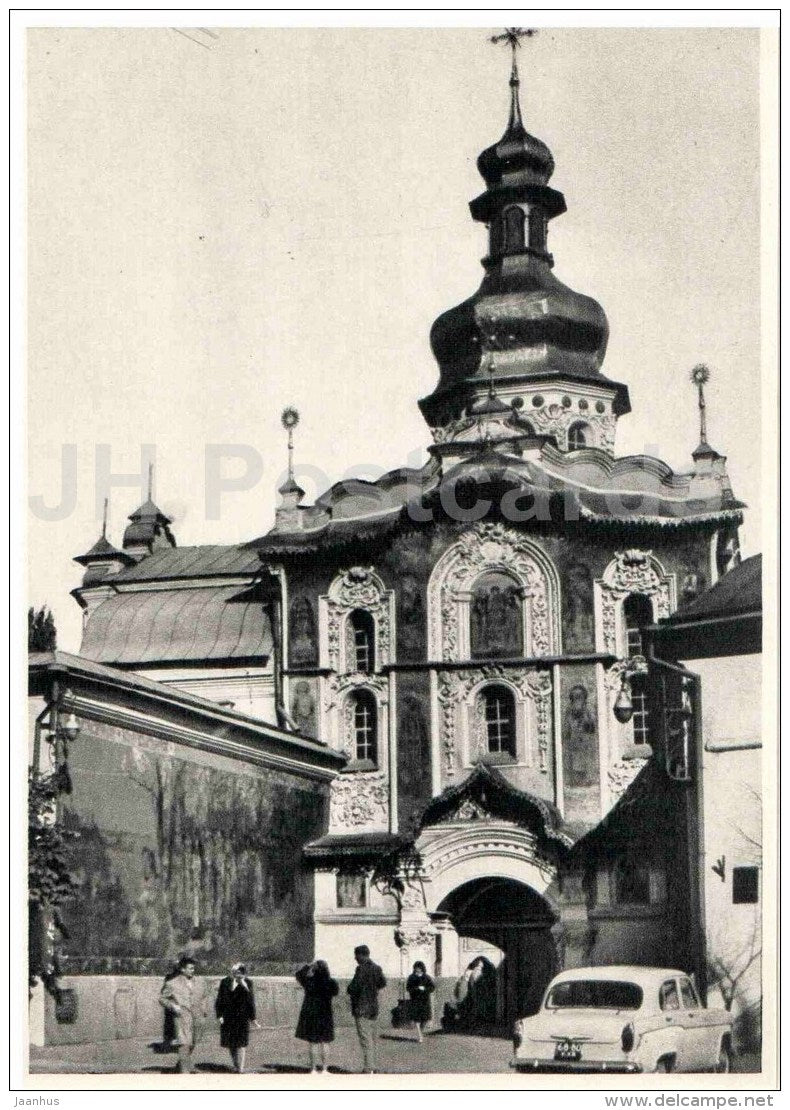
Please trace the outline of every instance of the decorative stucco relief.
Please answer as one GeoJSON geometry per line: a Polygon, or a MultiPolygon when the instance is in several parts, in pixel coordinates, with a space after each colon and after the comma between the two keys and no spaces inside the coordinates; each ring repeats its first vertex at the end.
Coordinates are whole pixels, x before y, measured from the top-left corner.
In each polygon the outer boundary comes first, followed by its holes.
{"type": "Polygon", "coordinates": [[[630,594],[640,594],[650,598],[654,609],[654,619],[658,620],[670,615],[676,604],[676,589],[675,576],[666,574],[658,561],[649,550],[630,549],[623,552],[617,552],[596,586],[600,599],[600,630],[599,634],[600,650],[619,656],[625,654],[624,633],[622,626],[622,602],[630,594]]]}
{"type": "Polygon", "coordinates": [[[548,758],[551,728],[552,679],[548,671],[519,671],[494,664],[478,668],[441,673],[438,684],[440,711],[441,745],[445,774],[455,775],[459,746],[465,745],[469,760],[486,750],[485,722],[481,710],[482,703],[477,697],[480,688],[491,682],[501,683],[511,688],[516,695],[517,712],[521,712],[527,747],[531,743],[525,713],[528,703],[534,702],[537,722],[536,739],[538,767],[545,774],[548,770],[548,758]],[[469,734],[467,722],[469,708],[474,709],[474,728],[469,734]],[[464,707],[468,712],[458,713],[459,707],[464,707]]]}
{"type": "Polygon", "coordinates": [[[335,832],[339,831],[358,830],[361,826],[386,827],[388,819],[388,789],[384,774],[379,772],[338,776],[332,783],[330,795],[330,829],[335,832]]]}

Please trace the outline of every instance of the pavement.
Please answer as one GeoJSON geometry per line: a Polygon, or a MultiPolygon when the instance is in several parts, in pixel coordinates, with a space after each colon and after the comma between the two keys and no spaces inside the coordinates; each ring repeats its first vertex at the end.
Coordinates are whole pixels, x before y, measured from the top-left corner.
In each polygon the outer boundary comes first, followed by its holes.
{"type": "MultiPolygon", "coordinates": [[[[422,1044],[417,1043],[410,1032],[390,1029],[382,1024],[380,1028],[379,1069],[380,1073],[510,1073],[511,1046],[509,1041],[500,1037],[445,1033],[440,1030],[428,1032],[422,1044]]],[[[175,1055],[157,1053],[150,1039],[108,1041],[86,1044],[34,1047],[30,1049],[30,1074],[91,1074],[166,1073],[174,1071],[175,1055]]],[[[296,1040],[289,1029],[252,1029],[245,1072],[253,1074],[309,1073],[308,1045],[296,1040]]],[[[356,1074],[361,1069],[361,1057],[355,1031],[352,1027],[337,1027],[335,1040],[328,1051],[329,1071],[336,1074],[356,1074]]],[[[220,1046],[218,1034],[212,1032],[195,1048],[195,1073],[232,1074],[229,1053],[220,1046]]],[[[734,1072],[759,1072],[759,1059],[745,1056],[735,1062],[734,1072]]]]}

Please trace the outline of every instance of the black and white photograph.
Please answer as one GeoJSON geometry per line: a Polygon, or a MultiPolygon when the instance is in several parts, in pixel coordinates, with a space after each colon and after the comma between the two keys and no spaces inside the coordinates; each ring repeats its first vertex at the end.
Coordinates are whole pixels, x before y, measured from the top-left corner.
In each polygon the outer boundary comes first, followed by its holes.
{"type": "Polygon", "coordinates": [[[607,26],[590,11],[473,13],[462,27],[359,11],[257,26],[259,12],[148,10],[66,17],[54,10],[17,27],[22,66],[19,365],[11,342],[19,463],[19,588],[11,621],[28,620],[26,744],[14,732],[11,791],[29,802],[10,811],[19,986],[10,999],[23,1059],[17,1090],[354,1090],[447,1087],[571,1092],[777,1089],[778,459],[778,13],[701,12],[699,21],[646,12],[607,26]]]}

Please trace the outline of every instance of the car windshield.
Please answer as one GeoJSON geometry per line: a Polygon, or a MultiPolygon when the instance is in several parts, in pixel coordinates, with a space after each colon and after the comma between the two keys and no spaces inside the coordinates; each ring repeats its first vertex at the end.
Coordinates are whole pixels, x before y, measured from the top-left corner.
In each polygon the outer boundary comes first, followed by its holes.
{"type": "Polygon", "coordinates": [[[620,1009],[637,1010],[642,1006],[643,992],[639,986],[629,982],[591,979],[560,982],[551,989],[545,1004],[547,1009],[583,1008],[620,1009]]]}

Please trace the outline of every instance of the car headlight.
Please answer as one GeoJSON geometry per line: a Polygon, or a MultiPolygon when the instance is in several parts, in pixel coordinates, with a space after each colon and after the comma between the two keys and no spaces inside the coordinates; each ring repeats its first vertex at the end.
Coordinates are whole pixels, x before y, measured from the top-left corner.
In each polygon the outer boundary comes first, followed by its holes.
{"type": "Polygon", "coordinates": [[[633,1023],[629,1023],[622,1029],[621,1040],[621,1047],[624,1053],[628,1053],[632,1051],[636,1043],[636,1033],[633,1023]]]}

